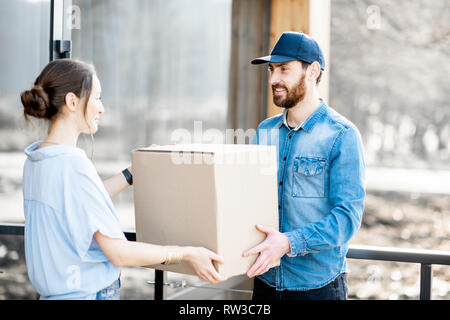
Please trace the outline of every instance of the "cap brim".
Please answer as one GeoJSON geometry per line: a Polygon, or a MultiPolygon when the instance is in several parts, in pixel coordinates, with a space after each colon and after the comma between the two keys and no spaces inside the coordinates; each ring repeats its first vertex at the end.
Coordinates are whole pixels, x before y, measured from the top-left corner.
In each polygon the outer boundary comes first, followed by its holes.
{"type": "Polygon", "coordinates": [[[268,56],[262,57],[251,60],[251,64],[255,64],[272,63],[280,63],[284,62],[293,61],[297,59],[293,57],[292,57],[276,55],[270,55],[268,56]]]}

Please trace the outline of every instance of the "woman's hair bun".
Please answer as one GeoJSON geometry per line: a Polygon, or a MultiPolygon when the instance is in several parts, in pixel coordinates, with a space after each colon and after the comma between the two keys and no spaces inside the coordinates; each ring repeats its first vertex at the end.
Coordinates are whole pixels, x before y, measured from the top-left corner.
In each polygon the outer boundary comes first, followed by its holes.
{"type": "Polygon", "coordinates": [[[92,65],[82,61],[65,58],[63,59],[57,59],[52,61],[47,64],[33,83],[34,87],[21,93],[21,99],[24,109],[24,116],[27,121],[29,116],[52,121],[58,117],[65,104],[65,98],[68,92],[74,93],[78,98],[87,97],[86,102],[91,94],[93,77],[95,74],[95,69],[92,65]]]}
{"type": "Polygon", "coordinates": [[[40,85],[35,85],[31,90],[27,90],[21,93],[21,100],[24,107],[24,114],[38,118],[47,118],[47,112],[50,105],[49,95],[45,92],[44,88],[40,85]]]}

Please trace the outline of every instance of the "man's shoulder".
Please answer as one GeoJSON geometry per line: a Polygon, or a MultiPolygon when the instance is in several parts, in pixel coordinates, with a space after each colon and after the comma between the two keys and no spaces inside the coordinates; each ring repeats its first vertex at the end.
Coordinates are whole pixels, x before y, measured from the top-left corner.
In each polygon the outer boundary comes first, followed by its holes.
{"type": "Polygon", "coordinates": [[[333,108],[328,106],[327,111],[326,123],[338,131],[345,130],[354,130],[358,132],[360,132],[359,131],[356,125],[346,117],[338,112],[334,109],[333,108]]]}
{"type": "Polygon", "coordinates": [[[326,120],[326,126],[331,127],[335,134],[333,136],[336,145],[336,141],[345,141],[346,144],[358,145],[362,145],[362,138],[359,130],[355,124],[347,118],[332,108],[328,107],[328,110],[326,120]]]}

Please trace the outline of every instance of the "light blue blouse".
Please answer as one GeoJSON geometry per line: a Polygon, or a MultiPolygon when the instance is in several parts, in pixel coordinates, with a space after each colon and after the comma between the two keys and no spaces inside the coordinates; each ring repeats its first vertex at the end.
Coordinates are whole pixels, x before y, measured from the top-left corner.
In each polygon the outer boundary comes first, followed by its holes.
{"type": "Polygon", "coordinates": [[[98,231],[111,238],[126,239],[123,232],[112,201],[92,163],[82,149],[63,145],[54,145],[36,150],[43,142],[37,141],[25,149],[27,157],[23,173],[23,189],[25,224],[25,251],[28,274],[30,280],[42,299],[94,299],[98,291],[112,284],[120,276],[120,269],[113,265],[104,254],[92,236],[98,231]]]}

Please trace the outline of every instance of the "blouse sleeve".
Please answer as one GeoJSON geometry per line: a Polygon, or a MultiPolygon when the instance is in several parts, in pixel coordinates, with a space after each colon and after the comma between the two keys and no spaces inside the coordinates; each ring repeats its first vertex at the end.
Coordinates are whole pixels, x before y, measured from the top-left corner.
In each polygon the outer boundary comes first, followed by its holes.
{"type": "Polygon", "coordinates": [[[107,257],[103,253],[93,237],[95,232],[100,231],[102,234],[111,238],[122,239],[126,239],[123,232],[112,201],[94,167],[88,159],[81,159],[81,161],[76,161],[73,165],[69,175],[69,179],[65,179],[67,187],[64,188],[65,192],[65,210],[64,214],[67,221],[69,237],[78,256],[85,262],[96,262],[107,261],[107,257]]]}

